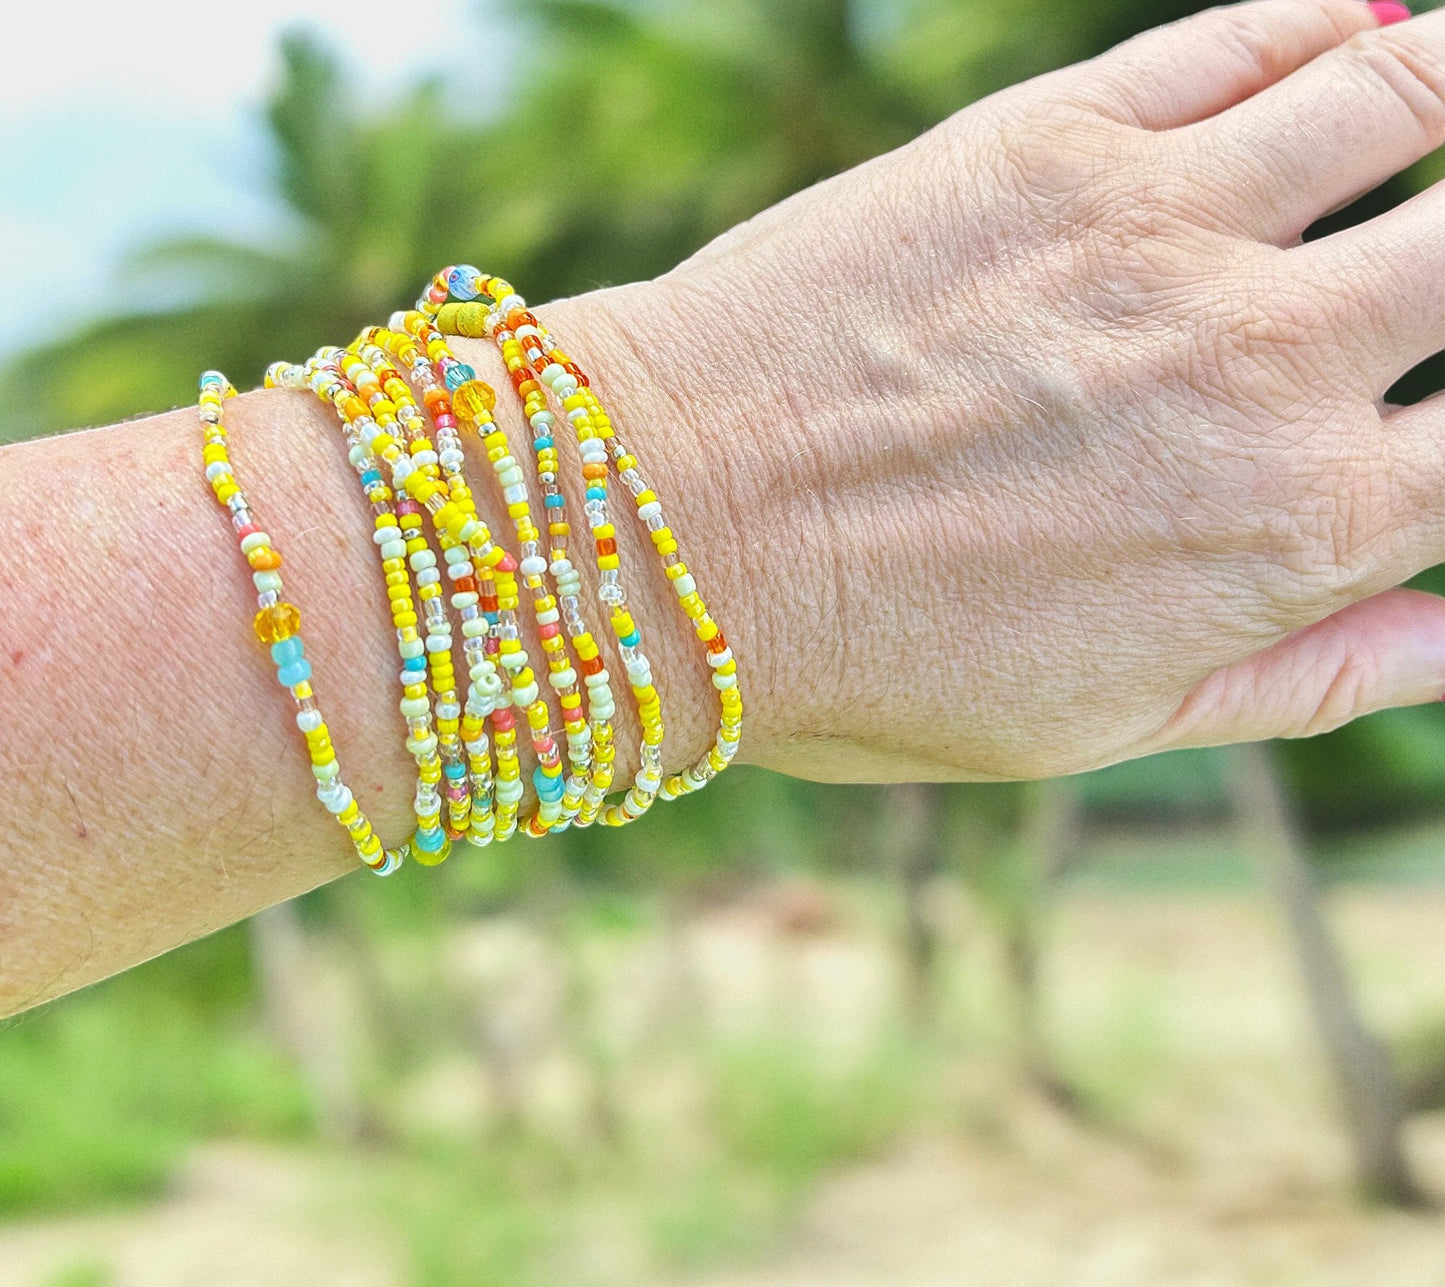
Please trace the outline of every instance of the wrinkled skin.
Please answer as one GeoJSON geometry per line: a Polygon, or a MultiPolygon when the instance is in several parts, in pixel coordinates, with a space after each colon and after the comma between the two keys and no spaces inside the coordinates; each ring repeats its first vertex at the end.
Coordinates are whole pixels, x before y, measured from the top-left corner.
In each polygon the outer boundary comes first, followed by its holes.
{"type": "Polygon", "coordinates": [[[1304,227],[1445,141],[1445,12],[1382,29],[1355,0],[1257,0],[1150,32],[1093,61],[1017,86],[963,110],[908,146],[797,195],[723,236],[661,280],[590,296],[658,377],[680,369],[702,461],[728,460],[715,540],[748,539],[751,619],[734,626],[753,716],[748,758],[824,779],[1031,777],[1084,769],[1167,747],[1318,733],[1377,707],[1437,699],[1445,688],[1445,602],[1390,587],[1445,557],[1440,495],[1445,407],[1394,409],[1379,402],[1391,381],[1445,343],[1445,191],[1433,191],[1360,228],[1301,245],[1304,227]]]}

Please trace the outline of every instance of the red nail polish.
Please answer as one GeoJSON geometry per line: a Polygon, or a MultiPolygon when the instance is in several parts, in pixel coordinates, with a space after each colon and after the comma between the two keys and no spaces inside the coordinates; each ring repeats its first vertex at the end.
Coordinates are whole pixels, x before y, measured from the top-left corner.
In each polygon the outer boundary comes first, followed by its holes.
{"type": "Polygon", "coordinates": [[[1407,20],[1412,16],[1410,9],[1400,0],[1370,0],[1366,7],[1372,12],[1380,26],[1385,26],[1407,20]]]}

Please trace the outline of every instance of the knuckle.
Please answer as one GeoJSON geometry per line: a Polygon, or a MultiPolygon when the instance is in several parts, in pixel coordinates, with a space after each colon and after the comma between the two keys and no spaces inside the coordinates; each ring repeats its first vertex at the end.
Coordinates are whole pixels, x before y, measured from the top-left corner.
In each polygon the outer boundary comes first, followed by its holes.
{"type": "Polygon", "coordinates": [[[1359,74],[1400,103],[1428,139],[1436,140],[1445,136],[1445,62],[1412,33],[1387,30],[1358,35],[1344,46],[1344,54],[1359,74]]]}
{"type": "Polygon", "coordinates": [[[1343,652],[1335,663],[1334,673],[1310,711],[1297,728],[1289,732],[1287,736],[1310,737],[1334,730],[1373,708],[1384,679],[1379,657],[1374,649],[1346,641],[1343,645],[1343,652]]]}
{"type": "Polygon", "coordinates": [[[1224,52],[1232,64],[1231,69],[1257,79],[1262,83],[1271,83],[1279,77],[1286,52],[1277,32],[1261,22],[1256,12],[1250,9],[1230,6],[1208,11],[1200,16],[1201,24],[1208,23],[1208,35],[1216,47],[1224,52]]]}
{"type": "Polygon", "coordinates": [[[1042,202],[1077,214],[1086,208],[1100,184],[1117,175],[1132,159],[1137,132],[1099,116],[1066,99],[1053,96],[1033,95],[1020,99],[1014,110],[1001,114],[996,124],[998,145],[996,152],[1004,166],[1003,181],[1032,203],[1042,202]]]}

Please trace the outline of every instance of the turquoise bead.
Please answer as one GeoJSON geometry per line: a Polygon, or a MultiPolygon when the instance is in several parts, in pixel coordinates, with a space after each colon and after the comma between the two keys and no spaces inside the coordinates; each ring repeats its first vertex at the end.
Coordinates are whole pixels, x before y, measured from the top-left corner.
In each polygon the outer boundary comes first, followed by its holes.
{"type": "Polygon", "coordinates": [[[270,648],[270,654],[274,663],[279,666],[284,666],[301,660],[304,654],[304,645],[301,637],[296,635],[272,644],[270,648]]]}
{"type": "Polygon", "coordinates": [[[564,792],[564,784],[562,778],[548,776],[540,766],[534,768],[533,777],[533,783],[540,800],[549,802],[560,800],[564,792]]]}
{"type": "Polygon", "coordinates": [[[293,687],[310,679],[312,672],[311,663],[303,658],[281,666],[278,670],[278,680],[285,687],[293,687]]]}

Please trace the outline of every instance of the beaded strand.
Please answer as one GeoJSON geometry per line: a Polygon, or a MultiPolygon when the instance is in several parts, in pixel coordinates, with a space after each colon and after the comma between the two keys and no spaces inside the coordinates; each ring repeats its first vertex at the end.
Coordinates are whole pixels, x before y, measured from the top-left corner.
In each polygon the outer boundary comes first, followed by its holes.
{"type": "Polygon", "coordinates": [[[380,432],[378,399],[368,402],[365,383],[358,385],[340,370],[333,350],[324,350],[302,367],[277,362],[267,372],[267,385],[308,388],[336,411],[348,446],[348,455],[373,515],[372,539],[379,554],[401,664],[400,679],[404,689],[399,708],[407,726],[406,747],[417,763],[417,785],[413,805],[417,829],[402,852],[429,866],[447,858],[451,838],[441,826],[439,788],[447,762],[439,750],[428,686],[440,704],[447,696],[446,676],[433,667],[429,676],[430,618],[426,637],[421,634],[409,566],[417,572],[417,594],[425,594],[424,576],[429,554],[424,538],[417,540],[418,517],[403,513],[381,473],[375,456],[363,437],[367,425],[380,432]]]}
{"type": "Polygon", "coordinates": [[[658,796],[670,800],[699,789],[725,768],[735,756],[741,737],[743,708],[732,651],[700,593],[654,491],[643,474],[636,456],[618,434],[586,376],[565,354],[510,284],[499,278],[485,276],[469,265],[440,272],[426,298],[433,307],[437,328],[446,334],[498,335],[504,324],[522,345],[529,367],[573,425],[582,459],[588,514],[603,576],[599,594],[610,609],[640,709],[652,677],[639,648],[640,634],[627,610],[617,574],[616,549],[606,511],[606,464],[627,488],[680,604],[705,652],[719,700],[719,726],[712,746],[689,768],[662,780],[660,710],[655,715],[658,730],[649,741],[649,723],[644,719],[643,765],[622,803],[608,808],[603,821],[617,826],[641,816],[658,796]],[[435,303],[435,282],[442,282],[459,303],[435,303]],[[489,302],[483,308],[468,309],[468,303],[480,297],[489,302]]]}
{"type": "MultiPolygon", "coordinates": [[[[541,644],[547,658],[549,683],[559,696],[571,770],[557,800],[549,799],[546,787],[556,780],[554,761],[539,751],[539,771],[533,776],[539,790],[540,808],[528,824],[529,834],[538,835],[573,824],[588,826],[595,818],[612,780],[612,765],[615,755],[611,722],[615,709],[597,648],[578,610],[579,579],[567,580],[571,564],[550,564],[540,556],[539,533],[531,519],[526,489],[505,437],[489,416],[494,397],[488,385],[472,379],[491,395],[484,406],[470,396],[452,400],[462,423],[481,435],[522,539],[520,573],[531,596],[541,644]],[[587,689],[587,711],[584,717],[580,686],[587,689]],[[568,655],[568,642],[577,653],[577,666],[568,655]],[[579,666],[588,682],[579,686],[579,666]],[[601,670],[600,684],[590,676],[601,670]],[[549,573],[556,581],[548,586],[549,573]]],[[[394,315],[392,327],[379,330],[378,336],[390,351],[405,354],[425,348],[438,375],[459,367],[445,339],[419,310],[394,315]]]]}
{"type": "Polygon", "coordinates": [[[377,875],[389,875],[402,864],[401,852],[385,849],[343,779],[328,728],[314,695],[311,663],[306,659],[299,608],[282,598],[281,556],[269,535],[256,524],[247,496],[237,483],[226,445],[227,434],[222,422],[222,404],[237,392],[221,373],[209,370],[201,375],[198,411],[203,434],[203,471],[219,504],[228,512],[238,543],[251,571],[259,605],[252,627],[259,641],[268,647],[280,684],[289,692],[297,707],[296,722],[305,737],[319,800],[347,832],[360,861],[377,875]]]}

